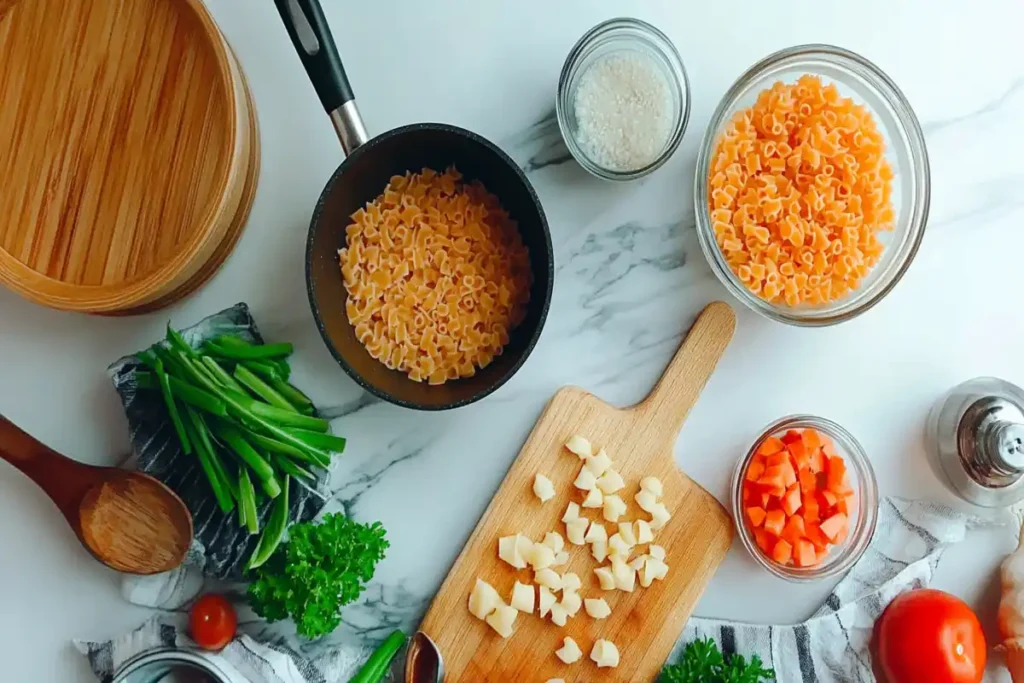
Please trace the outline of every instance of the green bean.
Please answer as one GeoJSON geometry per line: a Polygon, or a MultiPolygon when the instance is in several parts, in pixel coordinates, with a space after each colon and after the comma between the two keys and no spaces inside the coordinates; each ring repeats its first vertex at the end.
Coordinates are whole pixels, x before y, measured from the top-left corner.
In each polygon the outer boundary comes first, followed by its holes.
{"type": "Polygon", "coordinates": [[[327,467],[330,462],[330,454],[310,446],[301,449],[295,446],[263,435],[253,431],[247,431],[244,437],[255,446],[269,452],[282,455],[298,460],[322,467],[327,467]]]}
{"type": "MultiPolygon", "coordinates": [[[[184,403],[219,417],[227,416],[226,404],[214,395],[208,392],[193,386],[173,376],[168,375],[169,387],[172,395],[184,403]]],[[[135,377],[137,387],[144,389],[157,389],[161,387],[159,381],[153,373],[143,372],[136,372],[135,377]]]]}
{"type": "Polygon", "coordinates": [[[252,556],[248,564],[248,569],[253,569],[263,565],[273,554],[280,544],[287,526],[289,511],[289,498],[290,478],[286,475],[283,486],[283,493],[275,500],[265,528],[259,540],[252,556]]]}
{"type": "Polygon", "coordinates": [[[290,365],[286,359],[277,359],[269,361],[275,364],[281,377],[284,381],[288,381],[290,377],[291,373],[290,365]]]}
{"type": "Polygon", "coordinates": [[[279,470],[290,476],[308,480],[315,481],[316,477],[312,473],[296,464],[288,458],[284,456],[279,455],[273,457],[272,461],[275,467],[279,470]]]}
{"type": "Polygon", "coordinates": [[[276,474],[268,479],[260,479],[260,485],[262,490],[269,498],[274,499],[280,496],[282,492],[282,487],[277,478],[276,474]]]}
{"type": "Polygon", "coordinates": [[[287,431],[310,446],[320,449],[335,453],[341,453],[345,450],[346,443],[346,439],[327,433],[323,433],[301,429],[289,428],[287,431]]]}
{"type": "Polygon", "coordinates": [[[173,427],[178,436],[182,449],[186,455],[193,452],[192,444],[187,435],[177,406],[171,391],[169,380],[161,361],[157,357],[154,368],[160,386],[160,390],[169,413],[173,427]]]}
{"type": "Polygon", "coordinates": [[[226,443],[234,453],[238,455],[245,464],[249,466],[260,481],[274,478],[274,472],[271,466],[244,438],[241,433],[235,426],[223,421],[216,421],[213,426],[213,431],[217,437],[226,443]]]}
{"type": "Polygon", "coordinates": [[[292,343],[253,345],[236,338],[220,337],[215,341],[209,341],[204,343],[203,347],[207,352],[220,357],[233,360],[276,359],[289,356],[294,350],[292,343]],[[226,339],[235,339],[237,342],[227,342],[226,339]]]}
{"type": "Polygon", "coordinates": [[[256,508],[255,491],[246,467],[239,467],[240,506],[244,509],[244,524],[248,529],[250,534],[255,534],[259,532],[258,516],[256,508]]]}
{"type": "Polygon", "coordinates": [[[219,471],[216,455],[208,439],[203,439],[202,432],[205,428],[200,421],[199,414],[186,406],[186,427],[195,445],[196,454],[202,468],[210,484],[220,509],[226,514],[230,513],[235,507],[234,500],[228,484],[226,472],[219,471]]]}
{"type": "Polygon", "coordinates": [[[245,388],[240,384],[223,368],[218,364],[216,360],[208,356],[203,356],[201,360],[210,375],[226,388],[233,390],[241,394],[246,394],[245,388]]]}
{"type": "Polygon", "coordinates": [[[234,377],[237,381],[269,404],[286,411],[294,413],[298,413],[298,411],[287,399],[266,383],[242,364],[239,364],[235,366],[234,377]]]}
{"type": "Polygon", "coordinates": [[[272,360],[252,360],[240,361],[238,365],[243,365],[250,371],[266,381],[270,382],[279,381],[281,377],[277,364],[272,360]]]}
{"type": "Polygon", "coordinates": [[[210,430],[202,414],[186,406],[190,418],[194,423],[196,431],[203,446],[211,455],[212,463],[223,483],[228,489],[235,500],[239,499],[239,492],[236,478],[228,474],[227,467],[218,452],[217,446],[213,440],[210,430]]]}
{"type": "Polygon", "coordinates": [[[313,412],[313,403],[305,394],[284,380],[271,381],[271,386],[293,406],[298,412],[309,415],[313,412]]]}
{"type": "Polygon", "coordinates": [[[330,424],[325,420],[311,416],[302,415],[296,412],[288,411],[260,402],[253,402],[248,407],[251,413],[255,416],[272,422],[280,426],[297,428],[317,432],[327,432],[330,424]]]}

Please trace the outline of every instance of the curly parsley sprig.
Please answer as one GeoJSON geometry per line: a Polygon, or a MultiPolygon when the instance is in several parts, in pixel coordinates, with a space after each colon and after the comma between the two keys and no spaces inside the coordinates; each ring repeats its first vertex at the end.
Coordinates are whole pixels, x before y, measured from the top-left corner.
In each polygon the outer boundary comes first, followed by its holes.
{"type": "Polygon", "coordinates": [[[749,664],[742,655],[734,654],[725,658],[712,638],[697,639],[687,644],[678,662],[665,666],[658,679],[658,683],[759,683],[776,680],[773,669],[763,667],[763,663],[757,655],[752,656],[749,664]]]}

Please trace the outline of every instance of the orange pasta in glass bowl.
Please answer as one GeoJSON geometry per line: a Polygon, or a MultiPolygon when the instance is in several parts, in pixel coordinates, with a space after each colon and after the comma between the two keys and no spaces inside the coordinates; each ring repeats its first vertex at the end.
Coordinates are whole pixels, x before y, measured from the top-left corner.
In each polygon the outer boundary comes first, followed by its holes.
{"type": "Polygon", "coordinates": [[[930,185],[927,155],[919,124],[903,95],[881,70],[857,54],[829,46],[816,45],[793,48],[771,55],[747,71],[729,91],[711,121],[698,160],[695,199],[698,233],[703,251],[718,278],[746,305],[770,318],[797,325],[827,325],[850,319],[878,303],[903,275],[918,249],[927,219],[930,185]]]}
{"type": "Polygon", "coordinates": [[[347,295],[345,311],[358,339],[374,359],[416,381],[439,385],[451,380],[470,377],[489,365],[509,341],[511,331],[524,319],[529,301],[531,280],[529,255],[514,221],[480,182],[465,183],[455,167],[439,173],[431,169],[392,177],[383,193],[353,214],[346,230],[346,247],[339,251],[341,271],[347,295]]]}

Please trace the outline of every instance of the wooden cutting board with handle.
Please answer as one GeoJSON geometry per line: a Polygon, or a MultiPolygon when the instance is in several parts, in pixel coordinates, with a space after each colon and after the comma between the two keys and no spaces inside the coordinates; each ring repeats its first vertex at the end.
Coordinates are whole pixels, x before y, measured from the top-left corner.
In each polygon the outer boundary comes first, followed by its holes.
{"type": "MultiPolygon", "coordinates": [[[[680,428],[733,335],[736,316],[727,304],[715,301],[703,310],[652,393],[635,407],[619,409],[578,388],[564,387],[553,396],[428,610],[420,628],[437,644],[444,658],[445,681],[461,683],[509,682],[542,683],[556,677],[568,682],[620,681],[643,682],[654,680],[710,578],[728,551],[734,533],[731,518],[719,502],[676,467],[672,451],[680,428]],[[567,544],[572,560],[555,571],[577,573],[582,580],[581,597],[605,598],[613,611],[606,620],[594,620],[582,609],[563,629],[534,614],[518,614],[511,637],[504,639],[468,611],[468,598],[478,577],[492,584],[508,603],[514,582],[532,583],[532,570],[516,570],[497,558],[498,537],[521,533],[538,542],[552,529],[566,536],[561,519],[569,501],[581,502],[584,493],[571,486],[583,463],[562,446],[574,433],[587,437],[596,449],[604,446],[627,485],[619,494],[630,505],[622,520],[651,519],[633,500],[643,476],[654,475],[664,483],[664,501],[673,517],[654,537],[667,551],[668,576],[645,590],[638,583],[634,592],[602,591],[592,570],[600,565],[590,556],[590,547],[567,544]],[[599,637],[615,643],[620,653],[619,667],[598,669],[588,655],[599,637]],[[543,473],[554,482],[557,496],[543,504],[531,491],[535,474],[543,473]],[[553,654],[570,635],[585,653],[576,664],[566,665],[553,654]]],[[[589,519],[601,519],[600,510],[583,510],[589,519]]],[[[684,459],[707,456],[684,451],[684,459]]],[[[412,683],[412,667],[407,667],[407,682],[412,683]]]]}

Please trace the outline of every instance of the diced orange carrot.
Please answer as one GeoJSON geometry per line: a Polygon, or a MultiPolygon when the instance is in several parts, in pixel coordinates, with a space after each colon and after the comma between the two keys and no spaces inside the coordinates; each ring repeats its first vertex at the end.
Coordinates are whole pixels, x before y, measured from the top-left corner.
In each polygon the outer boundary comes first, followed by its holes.
{"type": "Polygon", "coordinates": [[[745,477],[744,477],[746,481],[757,481],[763,474],[766,466],[762,459],[754,459],[748,467],[745,477]]]}
{"type": "Polygon", "coordinates": [[[806,492],[813,492],[817,487],[817,477],[809,468],[805,467],[799,471],[798,478],[801,491],[806,492]]]}
{"type": "Polygon", "coordinates": [[[759,548],[766,553],[770,554],[775,540],[762,528],[755,528],[753,534],[754,532],[755,541],[759,548]]]}
{"type": "Polygon", "coordinates": [[[761,526],[764,521],[766,515],[766,511],[763,508],[754,506],[746,508],[747,516],[754,528],[761,526]]]}
{"type": "Polygon", "coordinates": [[[816,473],[824,472],[826,456],[821,448],[810,453],[808,460],[808,464],[811,470],[816,473]]]}
{"type": "Polygon", "coordinates": [[[766,531],[776,536],[780,536],[784,527],[786,515],[782,510],[771,510],[767,512],[764,523],[764,527],[766,531]]]}
{"type": "Polygon", "coordinates": [[[810,452],[822,446],[822,441],[818,431],[812,428],[805,428],[801,435],[803,444],[810,452]]]}
{"type": "Polygon", "coordinates": [[[788,518],[780,538],[787,540],[791,545],[795,545],[797,541],[805,537],[805,524],[803,518],[798,515],[794,515],[788,518]]]}
{"type": "Polygon", "coordinates": [[[766,456],[774,454],[784,450],[785,446],[781,440],[775,437],[768,437],[759,447],[757,451],[758,454],[766,456]]]}
{"type": "Polygon", "coordinates": [[[829,553],[829,548],[820,549],[822,548],[815,548],[816,556],[816,564],[820,564],[827,557],[829,553]]]}
{"type": "Polygon", "coordinates": [[[840,513],[845,514],[849,517],[856,509],[856,495],[852,492],[839,498],[835,507],[836,511],[840,513]]]}
{"type": "Polygon", "coordinates": [[[817,563],[817,557],[814,545],[808,540],[802,539],[795,545],[795,561],[797,566],[804,567],[812,566],[817,563]]]}
{"type": "Polygon", "coordinates": [[[823,442],[821,448],[822,452],[828,457],[838,457],[838,453],[832,441],[826,437],[822,435],[823,442]]]}
{"type": "Polygon", "coordinates": [[[772,500],[772,496],[766,492],[761,492],[761,506],[767,509],[768,506],[772,500]]]}
{"type": "Polygon", "coordinates": [[[838,513],[825,520],[819,525],[822,532],[830,541],[835,542],[835,539],[843,528],[848,526],[848,519],[846,514],[838,513]]]}
{"type": "Polygon", "coordinates": [[[772,552],[772,558],[777,562],[781,564],[788,564],[792,557],[793,546],[785,540],[780,539],[775,545],[772,552]]]}
{"type": "Polygon", "coordinates": [[[838,500],[836,494],[829,490],[825,490],[820,492],[821,502],[825,507],[830,507],[835,506],[838,500]]]}
{"type": "Polygon", "coordinates": [[[786,451],[781,451],[781,452],[765,457],[765,463],[767,467],[775,467],[790,463],[790,457],[786,451]]]}
{"type": "Polygon", "coordinates": [[[800,431],[794,430],[788,430],[785,434],[781,439],[783,443],[788,445],[796,441],[802,441],[802,435],[800,431]]]}
{"type": "Polygon", "coordinates": [[[829,457],[826,465],[827,475],[827,489],[837,492],[843,489],[846,472],[845,462],[840,457],[829,457]]]}
{"type": "Polygon", "coordinates": [[[802,465],[808,455],[808,451],[804,445],[803,440],[790,443],[787,446],[788,451],[798,465],[802,465]]]}
{"type": "Polygon", "coordinates": [[[791,464],[787,463],[780,466],[781,473],[783,477],[783,484],[787,489],[798,482],[796,472],[791,464]]]}
{"type": "Polygon", "coordinates": [[[829,544],[827,537],[822,533],[818,524],[809,522],[805,524],[805,538],[811,542],[816,549],[826,549],[829,544]]]}
{"type": "Polygon", "coordinates": [[[749,503],[753,494],[751,488],[748,486],[742,486],[742,501],[744,504],[749,503]]]}
{"type": "Polygon", "coordinates": [[[808,494],[803,499],[803,516],[806,522],[820,522],[820,507],[817,500],[813,494],[808,494]]]}
{"type": "Polygon", "coordinates": [[[801,493],[798,486],[794,485],[788,489],[785,496],[782,501],[782,510],[788,515],[795,515],[802,505],[801,493]]]}

